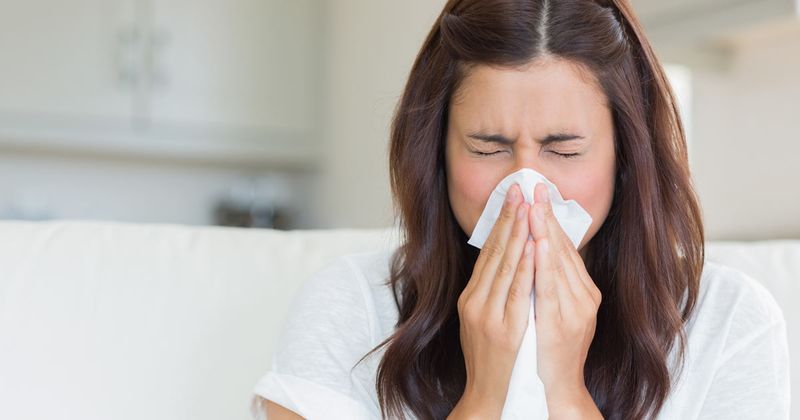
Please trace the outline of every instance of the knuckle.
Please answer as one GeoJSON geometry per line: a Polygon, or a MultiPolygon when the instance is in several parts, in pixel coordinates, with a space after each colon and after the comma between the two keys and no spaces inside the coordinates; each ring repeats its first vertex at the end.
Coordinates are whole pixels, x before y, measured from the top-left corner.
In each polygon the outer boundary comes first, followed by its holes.
{"type": "MultiPolygon", "coordinates": [[[[562,260],[569,261],[568,257],[570,257],[568,248],[566,247],[569,246],[565,244],[564,246],[558,246],[554,248],[556,248],[555,255],[557,258],[557,260],[562,260]]],[[[560,263],[558,266],[561,267],[560,263]]]]}
{"type": "Polygon", "coordinates": [[[542,296],[546,299],[553,299],[557,298],[557,287],[554,283],[550,282],[547,283],[549,284],[543,285],[543,286],[541,290],[542,296]]]}
{"type": "Polygon", "coordinates": [[[544,206],[544,212],[546,217],[555,217],[554,214],[552,206],[553,205],[549,203],[544,206]]]}
{"type": "Polygon", "coordinates": [[[508,261],[503,261],[498,268],[497,273],[497,277],[504,276],[506,276],[512,273],[514,269],[513,265],[508,261]]]}
{"type": "Polygon", "coordinates": [[[598,305],[602,302],[602,297],[603,299],[602,293],[597,287],[593,288],[593,293],[595,298],[598,305]]]}
{"type": "Polygon", "coordinates": [[[487,256],[492,257],[501,257],[504,253],[504,246],[495,241],[484,247],[484,252],[486,252],[487,256]]]}
{"type": "Polygon", "coordinates": [[[509,289],[508,296],[508,301],[512,303],[519,302],[528,297],[524,295],[521,285],[515,284],[509,289]]]}
{"type": "Polygon", "coordinates": [[[517,228],[513,229],[510,236],[512,240],[519,240],[525,236],[526,236],[527,232],[526,232],[522,229],[522,225],[520,222],[517,226],[517,228]]]}
{"type": "Polygon", "coordinates": [[[464,306],[467,299],[466,295],[467,294],[462,292],[457,301],[457,308],[459,313],[463,313],[464,311],[464,306]]]}
{"type": "Polygon", "coordinates": [[[566,271],[562,263],[560,261],[553,265],[555,265],[553,269],[555,272],[558,278],[565,278],[566,276],[566,271]]]}
{"type": "Polygon", "coordinates": [[[469,325],[476,325],[479,321],[480,312],[474,308],[475,305],[470,302],[466,302],[463,306],[461,314],[460,314],[462,321],[469,325]]]}
{"type": "Polygon", "coordinates": [[[457,304],[458,308],[461,313],[466,314],[468,311],[471,305],[470,304],[471,300],[470,298],[470,294],[466,292],[462,292],[458,299],[457,304]]]}
{"type": "Polygon", "coordinates": [[[515,216],[516,208],[518,206],[508,203],[506,203],[503,207],[501,211],[500,218],[506,221],[510,221],[515,219],[514,214],[515,216]]]}

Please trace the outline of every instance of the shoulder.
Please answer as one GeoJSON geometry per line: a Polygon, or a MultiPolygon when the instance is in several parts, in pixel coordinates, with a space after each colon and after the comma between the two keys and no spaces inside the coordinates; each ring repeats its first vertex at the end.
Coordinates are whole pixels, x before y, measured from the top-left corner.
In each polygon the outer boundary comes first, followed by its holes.
{"type": "Polygon", "coordinates": [[[358,360],[382,341],[392,327],[397,312],[392,300],[390,288],[386,284],[389,273],[389,262],[392,251],[387,248],[374,251],[343,255],[333,259],[306,279],[292,298],[277,347],[274,359],[281,367],[290,367],[304,370],[321,367],[306,362],[313,360],[323,364],[330,363],[353,366],[358,360]]]}
{"type": "Polygon", "coordinates": [[[390,270],[391,259],[397,249],[391,248],[386,248],[373,251],[347,254],[337,258],[332,264],[347,265],[353,274],[357,277],[362,284],[370,287],[382,285],[388,281],[390,270]]]}
{"type": "Polygon", "coordinates": [[[366,315],[373,321],[370,326],[375,346],[393,332],[398,316],[398,310],[390,282],[391,266],[393,258],[398,248],[387,248],[374,251],[352,254],[341,257],[342,261],[348,265],[357,279],[364,297],[366,315]]]}
{"type": "Polygon", "coordinates": [[[687,344],[686,365],[676,382],[671,400],[665,407],[662,418],[787,418],[789,396],[788,347],[784,315],[772,294],[756,279],[737,269],[717,263],[706,261],[702,273],[698,298],[693,314],[686,324],[687,344]]]}
{"type": "Polygon", "coordinates": [[[305,280],[291,300],[280,337],[275,348],[270,369],[258,382],[253,392],[261,398],[270,400],[308,418],[329,418],[331,413],[337,413],[335,418],[374,418],[378,409],[377,400],[374,394],[374,372],[378,356],[367,357],[364,364],[359,361],[380,342],[382,320],[385,312],[375,309],[385,297],[387,288],[383,279],[388,278],[390,250],[383,250],[339,256],[325,264],[305,280]]]}
{"type": "Polygon", "coordinates": [[[378,320],[381,314],[377,307],[383,306],[388,291],[389,261],[392,253],[390,249],[382,249],[374,251],[348,254],[336,257],[306,279],[293,297],[287,317],[286,327],[287,333],[296,328],[302,329],[306,334],[316,332],[330,336],[333,324],[347,325],[350,332],[347,336],[352,340],[359,336],[355,334],[362,331],[366,336],[360,337],[367,345],[375,342],[380,331],[378,320]]]}
{"type": "Polygon", "coordinates": [[[763,284],[740,270],[716,263],[707,261],[703,270],[698,298],[693,314],[685,326],[688,340],[688,363],[700,372],[711,374],[724,366],[730,368],[735,365],[744,364],[747,369],[767,368],[766,364],[773,365],[768,369],[783,369],[788,361],[784,356],[788,351],[786,336],[786,324],[783,312],[775,299],[763,284]],[[753,358],[760,359],[756,363],[753,358]]]}
{"type": "Polygon", "coordinates": [[[740,270],[714,262],[707,261],[704,265],[700,283],[700,288],[696,310],[698,317],[705,317],[706,322],[723,322],[727,320],[736,320],[738,328],[744,331],[750,327],[761,328],[785,322],[783,312],[774,297],[762,283],[740,270]]]}
{"type": "Polygon", "coordinates": [[[372,251],[347,254],[336,257],[317,271],[303,284],[304,289],[310,283],[319,283],[328,284],[332,287],[348,288],[377,285],[385,282],[388,278],[391,258],[396,249],[387,248],[372,251]]]}

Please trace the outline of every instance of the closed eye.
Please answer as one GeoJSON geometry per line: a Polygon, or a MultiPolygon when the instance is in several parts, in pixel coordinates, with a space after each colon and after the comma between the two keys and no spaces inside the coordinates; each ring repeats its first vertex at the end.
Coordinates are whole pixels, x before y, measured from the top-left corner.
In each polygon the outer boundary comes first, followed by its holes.
{"type": "MultiPolygon", "coordinates": [[[[549,153],[552,153],[560,157],[565,159],[569,159],[574,158],[580,155],[580,153],[560,153],[552,151],[549,153]]],[[[502,151],[489,152],[471,151],[474,154],[479,156],[483,156],[483,157],[495,155],[504,152],[502,151]]]]}
{"type": "Polygon", "coordinates": [[[489,156],[501,153],[503,151],[497,151],[488,153],[477,151],[472,151],[472,153],[473,153],[480,156],[489,156]]]}
{"type": "Polygon", "coordinates": [[[567,159],[574,158],[580,155],[580,153],[566,153],[550,152],[557,155],[560,157],[567,159]]]}

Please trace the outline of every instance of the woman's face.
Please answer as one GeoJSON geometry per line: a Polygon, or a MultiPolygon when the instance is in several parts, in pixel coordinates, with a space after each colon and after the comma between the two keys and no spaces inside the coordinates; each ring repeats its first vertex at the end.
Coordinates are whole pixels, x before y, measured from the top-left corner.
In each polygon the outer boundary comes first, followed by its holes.
{"type": "Polygon", "coordinates": [[[470,236],[494,188],[506,176],[523,168],[531,168],[542,174],[557,186],[565,200],[574,199],[591,215],[593,222],[578,248],[582,249],[600,228],[608,215],[614,191],[615,167],[614,128],[606,97],[589,71],[566,60],[549,57],[535,61],[524,69],[498,68],[478,64],[470,69],[451,102],[445,152],[449,199],[457,221],[465,233],[470,236]],[[493,153],[484,156],[477,153],[493,153]],[[572,157],[561,156],[577,154],[572,157]]]}

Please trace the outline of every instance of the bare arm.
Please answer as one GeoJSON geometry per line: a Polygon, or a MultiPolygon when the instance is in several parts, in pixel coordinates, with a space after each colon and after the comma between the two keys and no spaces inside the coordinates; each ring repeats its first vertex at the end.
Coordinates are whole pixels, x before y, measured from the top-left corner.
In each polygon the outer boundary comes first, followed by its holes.
{"type": "Polygon", "coordinates": [[[267,414],[267,420],[304,420],[303,418],[294,412],[285,408],[284,407],[266,399],[262,399],[261,402],[262,408],[267,414]]]}

